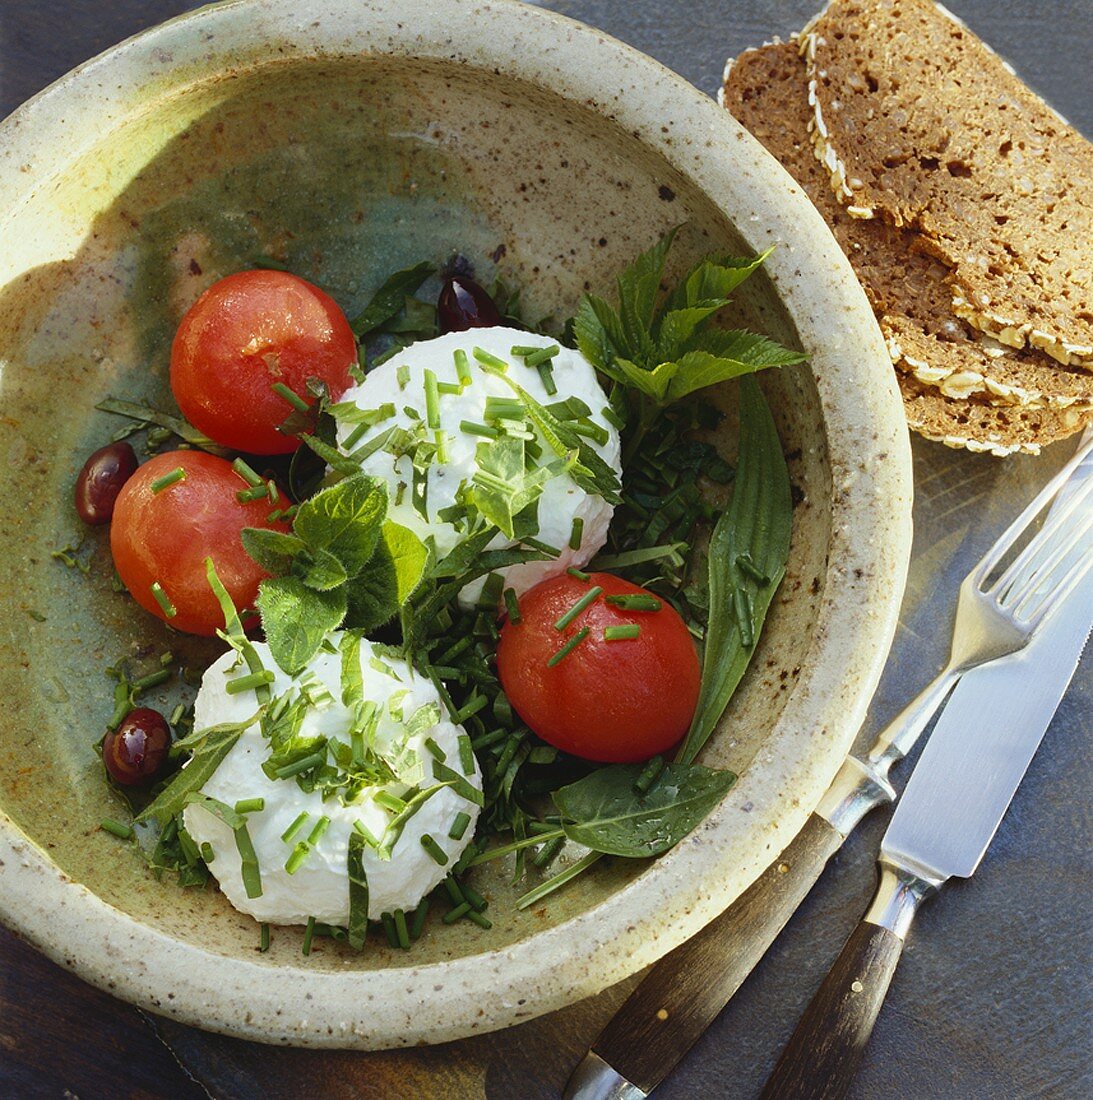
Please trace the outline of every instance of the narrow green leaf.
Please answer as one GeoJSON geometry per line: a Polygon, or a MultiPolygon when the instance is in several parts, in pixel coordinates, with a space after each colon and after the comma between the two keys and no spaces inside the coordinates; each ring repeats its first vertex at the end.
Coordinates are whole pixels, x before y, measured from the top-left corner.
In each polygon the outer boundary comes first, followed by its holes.
{"type": "Polygon", "coordinates": [[[347,859],[347,874],[349,882],[349,915],[347,931],[349,944],[356,950],[361,951],[365,944],[368,923],[369,889],[364,863],[364,855],[367,844],[365,837],[354,829],[349,832],[347,859]]]}
{"type": "Polygon", "coordinates": [[[691,762],[711,735],[747,667],[766,614],[786,568],[792,525],[792,503],[788,471],[771,413],[754,378],[741,379],[741,426],[738,464],[730,503],[715,527],[708,550],[709,609],[699,701],[690,728],[677,757],[680,762],[691,762]],[[751,620],[742,632],[737,613],[743,605],[751,620]],[[750,564],[746,572],[738,563],[742,558],[750,564]],[[766,584],[757,583],[756,576],[770,578],[766,584]]]}
{"type": "Polygon", "coordinates": [[[328,592],[317,592],[295,577],[280,577],[265,581],[261,584],[257,602],[272,655],[279,666],[287,673],[294,674],[304,667],[317,652],[325,636],[340,626],[346,613],[347,599],[344,587],[328,592]]]}
{"type": "Polygon", "coordinates": [[[407,296],[413,294],[434,271],[435,267],[426,261],[395,273],[383,283],[363,310],[350,323],[355,335],[360,339],[379,328],[396,316],[404,307],[407,296]]]}

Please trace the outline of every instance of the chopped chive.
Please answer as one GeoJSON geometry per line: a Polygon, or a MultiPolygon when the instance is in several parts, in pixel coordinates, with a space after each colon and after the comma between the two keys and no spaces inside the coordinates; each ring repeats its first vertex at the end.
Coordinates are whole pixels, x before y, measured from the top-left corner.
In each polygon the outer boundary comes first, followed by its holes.
{"type": "Polygon", "coordinates": [[[256,797],[237,801],[234,806],[235,812],[241,814],[260,812],[264,810],[265,802],[264,798],[260,797],[256,797]]]}
{"type": "Polygon", "coordinates": [[[531,345],[515,345],[510,348],[510,355],[517,356],[523,358],[533,355],[542,350],[539,346],[531,345]]]}
{"type": "Polygon", "coordinates": [[[554,623],[554,628],[561,633],[586,609],[603,593],[603,587],[596,585],[591,588],[554,623]]]}
{"type": "Polygon", "coordinates": [[[236,458],[232,463],[232,470],[245,481],[248,486],[254,487],[263,484],[262,479],[242,458],[236,458]]]}
{"type": "Polygon", "coordinates": [[[469,775],[473,773],[475,760],[474,762],[473,746],[470,737],[462,732],[457,738],[461,767],[465,775],[469,775]]]}
{"type": "Polygon", "coordinates": [[[634,790],[637,794],[645,795],[660,776],[665,766],[665,762],[662,756],[658,755],[650,759],[632,785],[634,790]]]}
{"type": "Polygon", "coordinates": [[[329,827],[331,820],[328,816],[322,815],[318,820],[308,836],[306,843],[312,847],[316,846],[320,841],[329,827]]]}
{"type": "Polygon", "coordinates": [[[247,898],[259,898],[263,892],[259,863],[247,825],[244,823],[233,830],[236,845],[241,861],[241,875],[247,898]]]}
{"type": "Polygon", "coordinates": [[[502,372],[507,372],[509,364],[503,360],[480,347],[476,346],[472,349],[472,356],[480,363],[502,372]]]}
{"type": "Polygon", "coordinates": [[[302,865],[310,851],[306,841],[300,841],[295,846],[284,866],[286,871],[290,875],[294,875],[301,865],[302,865]]]}
{"type": "Polygon", "coordinates": [[[583,642],[590,632],[589,627],[582,627],[572,638],[547,661],[548,667],[554,667],[573,651],[581,642],[583,642]]]}
{"type": "Polygon", "coordinates": [[[620,431],[625,427],[625,421],[609,406],[605,406],[601,411],[601,415],[605,421],[620,431]]]}
{"type": "Polygon", "coordinates": [[[169,725],[176,728],[180,720],[185,712],[186,708],[185,704],[179,703],[173,710],[169,719],[169,725]]]}
{"type": "Polygon", "coordinates": [[[492,922],[481,913],[477,912],[473,908],[466,913],[466,917],[481,928],[488,930],[492,928],[492,922]]]}
{"type": "Polygon", "coordinates": [[[268,952],[270,947],[270,925],[264,922],[260,924],[260,941],[259,950],[262,954],[268,952]]]}
{"type": "Polygon", "coordinates": [[[157,494],[167,488],[185,479],[186,475],[185,470],[181,467],[177,467],[165,475],[164,475],[152,481],[150,487],[153,494],[157,494]]]}
{"type": "Polygon", "coordinates": [[[389,946],[393,948],[399,948],[399,943],[392,913],[382,913],[380,918],[387,941],[389,946]]]}
{"type": "Polygon", "coordinates": [[[156,581],[151,584],[151,591],[152,595],[163,612],[168,619],[174,618],[177,614],[177,610],[159,582],[156,581]]]}
{"type": "Polygon", "coordinates": [[[152,687],[160,685],[170,679],[171,673],[170,668],[163,668],[132,682],[132,689],[135,695],[152,687]]]}
{"type": "Polygon", "coordinates": [[[484,695],[475,695],[459,710],[451,717],[452,724],[461,725],[471,717],[488,705],[489,701],[488,697],[484,695]]]}
{"type": "Polygon", "coordinates": [[[747,576],[761,586],[769,584],[771,578],[761,571],[748,552],[736,555],[735,562],[738,568],[747,576]]]}
{"type": "Polygon", "coordinates": [[[398,426],[392,426],[382,432],[367,443],[351,453],[348,457],[352,462],[360,463],[383,448],[396,432],[398,426]]]}
{"type": "Polygon", "coordinates": [[[448,444],[449,440],[448,432],[443,430],[437,430],[435,434],[435,443],[437,450],[436,459],[441,464],[448,464],[451,460],[450,453],[448,444]]]}
{"type": "Polygon", "coordinates": [[[225,690],[228,695],[234,695],[266,685],[273,683],[275,676],[273,670],[264,669],[228,681],[225,685],[225,690]]]}
{"type": "Polygon", "coordinates": [[[445,888],[453,905],[457,906],[464,903],[466,899],[463,893],[460,883],[450,874],[444,881],[445,888]]]}
{"type": "Polygon", "coordinates": [[[439,429],[440,423],[438,381],[435,372],[428,368],[424,369],[424,391],[426,407],[426,416],[427,426],[432,429],[439,429]]]}
{"type": "Polygon", "coordinates": [[[175,659],[174,654],[169,650],[161,654],[159,659],[161,666],[166,666],[172,664],[175,659]]]}
{"type": "Polygon", "coordinates": [[[271,479],[266,482],[267,495],[271,503],[277,504],[279,498],[279,492],[274,481],[271,479]]]}
{"type": "Polygon", "coordinates": [[[567,838],[563,835],[555,837],[543,844],[542,848],[532,857],[532,865],[541,870],[553,862],[563,848],[567,838]]]}
{"type": "Polygon", "coordinates": [[[365,840],[372,848],[377,849],[381,846],[380,838],[375,837],[368,828],[360,820],[356,820],[353,827],[365,840]]]}
{"type": "Polygon", "coordinates": [[[586,856],[525,894],[516,901],[516,909],[524,909],[535,903],[555,890],[574,878],[603,857],[601,852],[589,852],[586,856]]]}
{"type": "Polygon", "coordinates": [[[465,901],[456,906],[442,917],[444,924],[453,924],[471,911],[471,904],[465,901]]]}
{"type": "Polygon", "coordinates": [[[410,370],[409,365],[404,363],[398,366],[396,372],[396,378],[400,391],[404,390],[409,381],[410,375],[410,370]]]}
{"type": "Polygon", "coordinates": [[[100,823],[100,828],[122,839],[130,839],[134,834],[132,827],[109,818],[104,818],[100,823]]]}
{"type": "Polygon", "coordinates": [[[526,412],[524,405],[520,401],[513,398],[488,396],[486,402],[484,414],[486,420],[512,420],[522,423],[526,412]]]}
{"type": "Polygon", "coordinates": [[[465,420],[460,421],[460,430],[463,434],[482,436],[488,438],[495,439],[499,438],[501,433],[498,429],[484,424],[465,420]]]}
{"type": "Polygon", "coordinates": [[[281,840],[288,844],[301,828],[311,815],[305,811],[300,813],[281,835],[281,840]]]}
{"type": "Polygon", "coordinates": [[[293,762],[285,765],[277,769],[275,774],[278,779],[285,779],[293,777],[323,764],[326,758],[326,749],[312,754],[293,762]]]}
{"type": "Polygon", "coordinates": [[[468,386],[472,381],[472,377],[466,352],[462,349],[456,349],[454,352],[454,360],[458,377],[462,386],[468,386]]]}
{"type": "Polygon", "coordinates": [[[530,537],[526,537],[521,540],[523,546],[543,552],[552,558],[556,558],[560,556],[561,552],[560,548],[555,547],[536,538],[530,537]]]}
{"type": "Polygon", "coordinates": [[[590,574],[574,567],[570,567],[565,571],[570,575],[581,581],[586,582],[590,580],[590,574]]]}
{"type": "Polygon", "coordinates": [[[582,544],[584,519],[580,517],[573,517],[569,545],[570,549],[579,550],[582,544]]]}
{"type": "Polygon", "coordinates": [[[264,483],[257,486],[252,486],[242,490],[237,491],[236,498],[239,503],[245,503],[269,497],[269,487],[264,483]]]}
{"type": "Polygon", "coordinates": [[[484,897],[477,892],[474,888],[464,882],[461,886],[465,899],[469,902],[473,910],[481,912],[488,908],[488,903],[484,897]]]}
{"type": "Polygon", "coordinates": [[[342,449],[346,451],[351,451],[361,440],[374,425],[366,422],[361,422],[353,428],[342,444],[342,449]]]}
{"type": "Polygon", "coordinates": [[[446,760],[446,754],[433,737],[427,737],[424,742],[426,749],[437,759],[442,761],[446,760]]]}
{"type": "Polygon", "coordinates": [[[627,611],[656,612],[661,610],[663,605],[661,600],[653,596],[644,594],[621,594],[619,595],[610,595],[605,598],[605,602],[627,611]]]}
{"type": "Polygon", "coordinates": [[[579,435],[588,438],[601,445],[606,444],[610,437],[607,430],[589,419],[579,419],[572,424],[572,428],[579,435]]]}
{"type": "Polygon", "coordinates": [[[639,624],[623,624],[609,626],[604,629],[603,637],[605,641],[611,641],[635,639],[640,636],[641,628],[639,624]]]}
{"type": "Polygon", "coordinates": [[[313,939],[314,938],[316,921],[315,916],[310,916],[305,929],[302,948],[302,955],[309,956],[311,952],[313,939]]]}
{"type": "Polygon", "coordinates": [[[517,597],[514,589],[510,588],[506,588],[503,594],[508,620],[514,624],[519,624],[522,618],[517,597]]]}
{"type": "Polygon", "coordinates": [[[428,897],[424,897],[412,914],[409,927],[409,936],[412,941],[416,941],[422,933],[424,926],[430,903],[428,897]]]}
{"type": "Polygon", "coordinates": [[[752,620],[747,603],[745,590],[736,587],[733,591],[733,602],[734,612],[742,644],[746,647],[751,647],[754,641],[752,626],[752,620]]]}
{"type": "Polygon", "coordinates": [[[554,377],[551,363],[545,362],[536,367],[543,386],[548,396],[555,396],[557,393],[557,387],[554,377]]]}
{"type": "Polygon", "coordinates": [[[470,815],[461,811],[456,816],[448,832],[448,838],[455,840],[461,840],[465,834],[466,830],[470,823],[470,815]]]}
{"type": "Polygon", "coordinates": [[[295,409],[300,412],[308,412],[310,407],[307,401],[301,397],[283,383],[278,382],[271,384],[270,389],[287,402],[295,409]]]}
{"type": "Polygon", "coordinates": [[[441,866],[447,865],[449,857],[430,834],[426,833],[420,837],[420,843],[422,847],[437,864],[441,866]]]}
{"type": "Polygon", "coordinates": [[[403,949],[409,949],[410,943],[410,938],[404,910],[396,908],[392,914],[393,918],[398,946],[403,949]]]}
{"type": "Polygon", "coordinates": [[[407,802],[383,790],[379,790],[373,797],[373,801],[382,808],[390,811],[394,813],[400,813],[407,808],[407,802]]]}
{"type": "Polygon", "coordinates": [[[437,389],[440,394],[457,395],[462,392],[462,386],[458,383],[442,381],[437,382],[437,389]]]}

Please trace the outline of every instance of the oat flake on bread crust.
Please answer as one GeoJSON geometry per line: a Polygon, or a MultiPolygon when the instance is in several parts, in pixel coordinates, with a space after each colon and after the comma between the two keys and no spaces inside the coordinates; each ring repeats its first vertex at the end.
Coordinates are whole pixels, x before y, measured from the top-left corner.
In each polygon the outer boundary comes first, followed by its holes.
{"type": "Polygon", "coordinates": [[[1008,66],[965,27],[929,0],[834,0],[801,35],[811,102],[814,150],[841,202],[858,216],[871,215],[898,228],[909,227],[920,232],[918,244],[948,267],[951,310],[981,331],[1012,347],[1039,347],[1059,362],[1093,368],[1093,275],[1089,244],[1093,229],[1093,147],[1022,83],[1008,66]]]}
{"type": "Polygon", "coordinates": [[[810,114],[807,102],[805,64],[793,42],[748,50],[728,66],[719,101],[779,159],[817,206],[849,258],[877,314],[897,367],[954,399],[978,395],[997,404],[1082,410],[1093,408],[1093,374],[1076,368],[1065,368],[1034,349],[1013,350],[993,343],[950,314],[946,266],[917,249],[914,230],[893,228],[881,219],[861,221],[840,205],[828,185],[824,168],[811,154],[807,129],[810,114]]]}

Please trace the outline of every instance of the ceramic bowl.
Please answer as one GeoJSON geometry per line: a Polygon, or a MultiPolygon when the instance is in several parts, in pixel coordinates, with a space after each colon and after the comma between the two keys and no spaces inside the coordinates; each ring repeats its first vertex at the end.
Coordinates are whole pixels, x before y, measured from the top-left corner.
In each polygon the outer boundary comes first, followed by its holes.
{"type": "MultiPolygon", "coordinates": [[[[134,1003],[203,1027],[270,1042],[368,1048],[445,1040],[506,1025],[567,1004],[632,974],[680,943],[731,902],[789,842],[832,778],[863,717],[893,634],[909,549],[910,469],[906,430],[881,337],[858,283],[820,218],[788,176],[723,110],[656,63],[594,30],[520,3],[422,0],[237,0],[195,12],[126,42],[64,78],[0,126],[0,363],[2,659],[0,663],[0,915],[6,924],[86,979],[134,1003]],[[168,634],[114,589],[104,537],[80,531],[70,500],[81,461],[119,426],[93,407],[108,394],[169,405],[166,371],[171,333],[181,313],[214,278],[272,254],[325,286],[352,312],[388,271],[423,258],[442,260],[455,248],[522,289],[529,315],[565,317],[587,287],[610,292],[612,275],[671,226],[683,223],[677,264],[713,248],[742,253],[777,247],[739,296],[738,318],[806,351],[810,365],[764,376],[789,459],[797,503],[790,568],[751,669],[704,760],[739,772],[738,786],[688,839],[656,862],[609,861],[528,911],[515,912],[506,868],[484,878],[494,928],[436,926],[407,953],[375,944],[359,956],[326,939],[304,959],[298,930],[275,930],[271,951],[259,954],[257,928],[212,890],[186,890],[155,878],[133,852],[97,825],[116,813],[93,750],[112,708],[106,665],[168,647],[196,668],[211,658],[207,643],[168,634]],[[50,555],[69,545],[88,573],[50,555]]],[[[731,411],[731,390],[713,397],[731,411]]]]}

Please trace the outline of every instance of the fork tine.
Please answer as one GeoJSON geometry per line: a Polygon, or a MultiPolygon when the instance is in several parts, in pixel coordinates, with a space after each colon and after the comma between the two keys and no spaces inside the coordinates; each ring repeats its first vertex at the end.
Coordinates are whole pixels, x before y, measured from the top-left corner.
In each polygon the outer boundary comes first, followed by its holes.
{"type": "MultiPolygon", "coordinates": [[[[1093,566],[1093,552],[1086,551],[1071,567],[1060,582],[1044,595],[1040,603],[1023,618],[1033,630],[1052,613],[1071,593],[1093,566]]],[[[1013,614],[1017,617],[1021,615],[1023,605],[1036,595],[1036,589],[1025,596],[1014,610],[1013,614]]]]}
{"type": "Polygon", "coordinates": [[[975,578],[975,587],[979,586],[1028,526],[1053,499],[1074,471],[1093,450],[1093,437],[1081,446],[1068,462],[1003,533],[975,567],[969,575],[975,578]]]}
{"type": "Polygon", "coordinates": [[[1073,527],[1074,515],[1082,508],[1093,490],[1093,477],[1085,479],[1075,492],[1059,507],[1054,510],[1043,527],[987,591],[995,596],[999,603],[1008,602],[1014,598],[1012,590],[1019,587],[1023,590],[1027,582],[1044,575],[1044,562],[1035,560],[1047,555],[1056,563],[1059,557],[1053,553],[1056,542],[1062,534],[1080,533],[1089,527],[1090,517],[1086,517],[1073,527]]]}
{"type": "MultiPolygon", "coordinates": [[[[1073,557],[1075,549],[1087,542],[1089,533],[1093,526],[1093,510],[1087,510],[1076,523],[1067,529],[1064,537],[1059,539],[1046,559],[1038,564],[1014,584],[1007,595],[1006,603],[1016,615],[1018,608],[1038,593],[1046,597],[1060,582],[1049,579],[1068,559],[1073,557]]],[[[1093,546],[1086,545],[1081,555],[1083,560],[1087,558],[1093,561],[1093,546]]]]}

